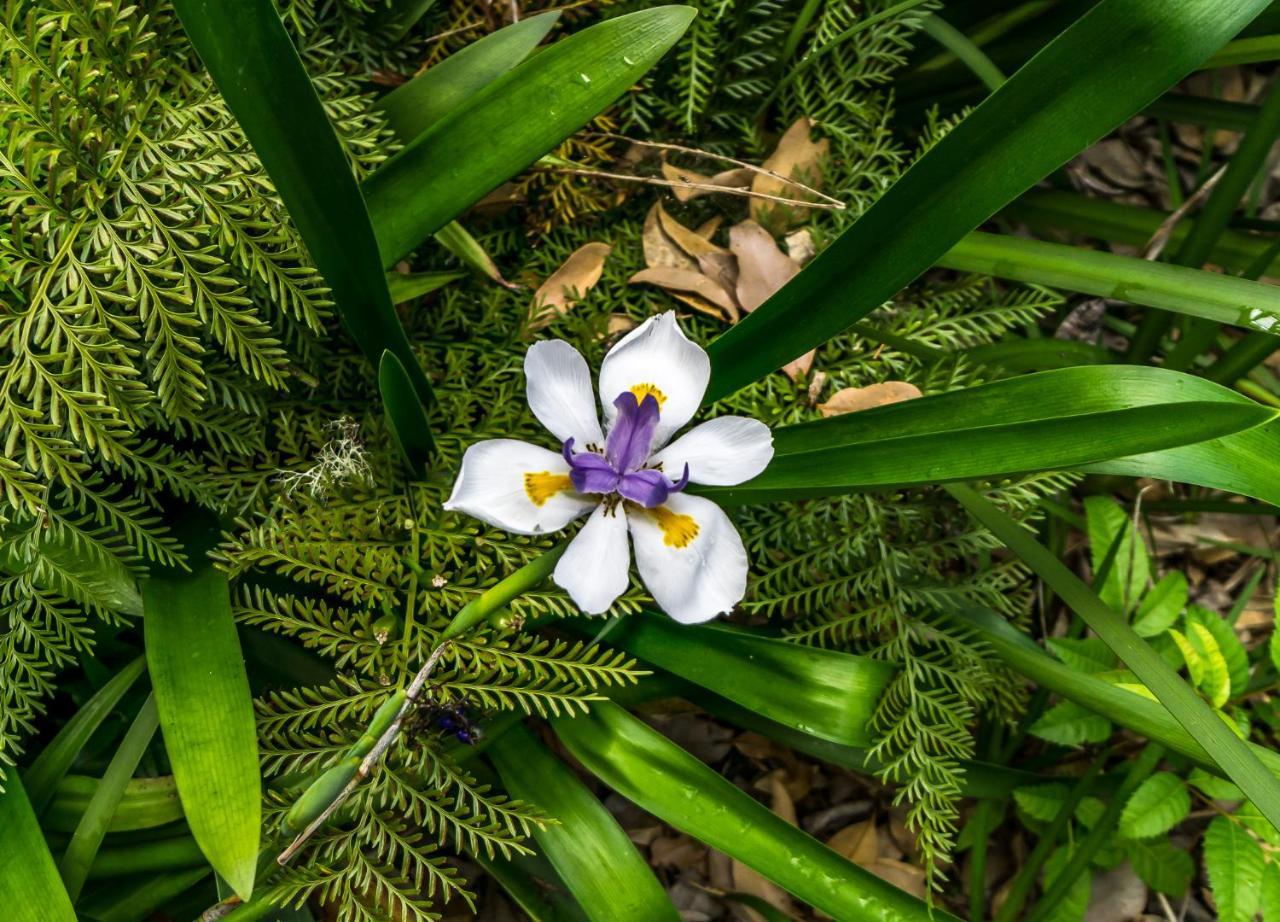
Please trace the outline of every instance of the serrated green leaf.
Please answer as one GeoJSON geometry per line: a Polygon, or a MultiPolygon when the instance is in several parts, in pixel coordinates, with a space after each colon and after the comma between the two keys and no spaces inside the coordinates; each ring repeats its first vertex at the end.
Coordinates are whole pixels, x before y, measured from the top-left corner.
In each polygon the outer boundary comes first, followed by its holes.
{"type": "Polygon", "coordinates": [[[1245,829],[1226,816],[1219,816],[1212,821],[1205,833],[1203,843],[1204,861],[1219,919],[1223,922],[1250,922],[1260,907],[1261,898],[1260,887],[1264,864],[1264,856],[1261,846],[1245,829]]]}
{"type": "Polygon", "coordinates": [[[491,740],[488,751],[508,793],[540,808],[557,823],[534,829],[534,838],[588,917],[596,922],[677,922],[681,918],[665,891],[622,828],[585,785],[526,728],[519,724],[491,740]]]}
{"type": "Polygon", "coordinates": [[[364,189],[384,266],[393,264],[485,194],[532,163],[611,104],[659,60],[686,29],[695,11],[682,6],[658,6],[603,21],[552,45],[466,98],[365,180],[364,189]]]}
{"type": "Polygon", "coordinates": [[[1261,910],[1264,922],[1280,922],[1280,866],[1273,862],[1269,862],[1265,865],[1260,896],[1261,910]]]}
{"type": "Polygon", "coordinates": [[[1244,795],[1235,784],[1197,767],[1192,769],[1188,776],[1187,782],[1212,799],[1219,800],[1244,800],[1244,795]]]}
{"type": "Polygon", "coordinates": [[[1136,605],[1147,584],[1150,574],[1150,561],[1145,542],[1134,527],[1131,515],[1110,497],[1097,495],[1085,497],[1086,528],[1090,546],[1094,574],[1102,573],[1105,558],[1112,553],[1112,561],[1102,585],[1094,587],[1099,596],[1117,611],[1128,612],[1136,605]]]}
{"type": "MultiPolygon", "coordinates": [[[[1080,922],[1088,909],[1090,894],[1090,876],[1087,872],[1079,875],[1072,883],[1063,898],[1050,907],[1043,916],[1044,922],[1080,922]]],[[[1072,849],[1068,846],[1064,845],[1054,850],[1045,863],[1043,875],[1045,887],[1049,888],[1070,860],[1072,849]]]]}
{"type": "Polygon", "coordinates": [[[1150,887],[1171,897],[1179,898],[1184,895],[1195,873],[1195,866],[1190,854],[1171,845],[1167,839],[1157,839],[1150,841],[1133,841],[1124,843],[1125,854],[1135,872],[1150,887]]]}
{"type": "Polygon", "coordinates": [[[22,784],[16,777],[9,776],[0,789],[0,893],[4,894],[6,916],[18,922],[75,922],[77,917],[22,784]]]}
{"type": "Polygon", "coordinates": [[[1162,577],[1146,594],[1141,601],[1133,623],[1134,632],[1140,637],[1149,638],[1158,636],[1174,624],[1186,605],[1189,594],[1188,584],[1185,575],[1177,571],[1173,571],[1162,577]]]}
{"type": "Polygon", "coordinates": [[[1070,794],[1070,790],[1066,784],[1054,783],[1018,787],[1013,793],[1015,802],[1021,812],[1032,819],[1044,823],[1052,822],[1059,810],[1070,794]]]}
{"type": "Polygon", "coordinates": [[[233,617],[227,577],[204,561],[190,574],[171,572],[154,575],[143,583],[145,646],[163,737],[188,824],[199,846],[212,865],[243,900],[251,899],[260,841],[262,799],[253,701],[233,617]]]}
{"type": "Polygon", "coordinates": [[[1048,645],[1064,663],[1081,671],[1094,674],[1106,672],[1115,669],[1115,656],[1101,639],[1095,637],[1079,638],[1064,638],[1049,638],[1048,645]]]}
{"type": "Polygon", "coordinates": [[[1110,737],[1112,730],[1111,722],[1071,701],[1063,701],[1050,708],[1030,727],[1029,732],[1036,737],[1062,745],[1074,746],[1089,742],[1102,742],[1110,737]]]}
{"type": "Polygon", "coordinates": [[[426,464],[434,452],[435,446],[426,414],[404,366],[392,352],[383,352],[378,367],[379,390],[388,427],[406,465],[414,477],[422,477],[426,470],[426,464]]]}
{"type": "Polygon", "coordinates": [[[1168,636],[1172,637],[1181,653],[1193,686],[1200,687],[1204,681],[1206,673],[1206,666],[1198,645],[1194,644],[1181,632],[1175,629],[1168,629],[1168,636]]]}
{"type": "Polygon", "coordinates": [[[1266,820],[1252,803],[1246,800],[1232,815],[1240,823],[1253,832],[1256,837],[1274,849],[1280,849],[1280,832],[1266,820]]]}
{"type": "Polygon", "coordinates": [[[1182,779],[1168,772],[1157,772],[1145,780],[1126,803],[1120,817],[1119,828],[1121,836],[1131,839],[1148,839],[1161,835],[1182,821],[1191,810],[1190,796],[1182,779]]]}
{"type": "Polygon", "coordinates": [[[1202,607],[1193,605],[1187,610],[1186,622],[1200,625],[1212,635],[1229,675],[1230,695],[1237,696],[1245,692],[1249,679],[1249,665],[1248,654],[1230,623],[1216,613],[1202,607]]]}
{"type": "Polygon", "coordinates": [[[1203,667],[1203,676],[1199,684],[1215,708],[1222,708],[1230,697],[1231,679],[1227,663],[1213,634],[1202,624],[1188,619],[1186,640],[1195,648],[1203,667]]]}
{"type": "Polygon", "coordinates": [[[1107,809],[1107,804],[1096,796],[1090,795],[1083,798],[1075,810],[1074,816],[1086,829],[1093,829],[1102,819],[1107,809]]]}

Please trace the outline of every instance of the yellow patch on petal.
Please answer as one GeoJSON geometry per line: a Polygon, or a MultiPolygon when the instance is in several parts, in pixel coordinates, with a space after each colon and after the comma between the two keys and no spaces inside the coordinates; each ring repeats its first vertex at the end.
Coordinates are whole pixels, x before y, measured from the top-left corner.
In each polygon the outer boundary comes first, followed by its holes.
{"type": "Polygon", "coordinates": [[[641,383],[631,387],[630,391],[635,397],[638,403],[642,403],[646,396],[651,395],[656,399],[660,409],[668,397],[655,385],[651,383],[641,383]]]}
{"type": "Polygon", "coordinates": [[[665,507],[661,506],[653,509],[647,510],[663,532],[664,544],[679,549],[687,547],[699,533],[699,525],[692,516],[676,513],[665,507]]]}
{"type": "Polygon", "coordinates": [[[524,478],[524,489],[529,498],[536,506],[541,507],[551,498],[558,493],[572,489],[572,482],[569,474],[554,474],[547,471],[525,473],[524,478]]]}

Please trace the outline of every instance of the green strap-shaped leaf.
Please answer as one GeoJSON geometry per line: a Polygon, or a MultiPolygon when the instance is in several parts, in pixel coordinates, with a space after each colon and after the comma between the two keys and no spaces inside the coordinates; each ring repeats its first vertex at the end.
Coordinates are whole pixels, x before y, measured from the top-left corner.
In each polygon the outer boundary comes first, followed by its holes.
{"type": "Polygon", "coordinates": [[[420,272],[402,276],[399,272],[387,273],[387,283],[393,302],[397,304],[412,300],[436,290],[458,279],[465,277],[467,273],[460,271],[420,272]]]}
{"type": "Polygon", "coordinates": [[[529,922],[587,922],[587,917],[567,893],[567,887],[543,855],[538,853],[507,858],[495,856],[491,858],[481,853],[471,855],[528,917],[529,922]]]}
{"type": "Polygon", "coordinates": [[[425,411],[413,388],[412,382],[404,366],[394,354],[388,351],[382,354],[378,370],[378,385],[388,426],[405,462],[415,477],[423,476],[427,462],[434,452],[434,443],[425,411]]]}
{"type": "Polygon", "coordinates": [[[976,520],[988,528],[1063,600],[1103,640],[1212,758],[1227,776],[1238,785],[1272,823],[1280,827],[1280,780],[1261,763],[1252,750],[1145,641],[1138,637],[1125,622],[1048,550],[1034,540],[1024,527],[968,487],[955,485],[946,488],[976,520]]]}
{"type": "Polygon", "coordinates": [[[182,804],[193,835],[211,864],[243,900],[248,900],[253,888],[261,827],[261,796],[256,733],[251,693],[233,619],[227,577],[206,563],[190,574],[166,573],[143,582],[145,647],[165,744],[182,804]]]}
{"type": "Polygon", "coordinates": [[[76,827],[59,863],[59,872],[73,902],[77,900],[88,876],[89,870],[130,780],[154,736],[158,724],[154,693],[148,696],[115,752],[76,827]]]}
{"type": "Polygon", "coordinates": [[[384,267],[391,265],[504,180],[518,173],[604,109],[632,85],[677,41],[695,13],[689,7],[659,6],[601,22],[556,43],[480,90],[440,119],[365,181],[364,188],[384,267]]]}
{"type": "Polygon", "coordinates": [[[607,643],[760,714],[773,721],[827,740],[850,746],[869,746],[873,741],[867,728],[877,703],[896,669],[889,663],[821,648],[807,647],[728,626],[685,626],[659,614],[646,613],[625,619],[608,634],[607,643]]]}
{"type": "Polygon", "coordinates": [[[1091,366],[1043,372],[775,430],[775,458],[763,474],[741,486],[701,490],[724,503],[762,502],[876,488],[1000,476],[1081,465],[1093,460],[1124,456],[1133,444],[1184,444],[1255,427],[1274,418],[1275,413],[1222,386],[1195,377],[1143,366],[1091,366]]]}
{"type": "Polygon", "coordinates": [[[37,815],[41,814],[52,799],[58,786],[89,739],[145,669],[145,660],[139,656],[109,680],[73,715],[22,775],[31,804],[37,815]]]}
{"type": "Polygon", "coordinates": [[[402,141],[411,141],[488,84],[521,62],[545,37],[559,18],[559,12],[549,12],[519,21],[489,34],[456,52],[381,98],[377,104],[385,113],[390,126],[402,141]]]}
{"type": "Polygon", "coordinates": [[[924,903],[851,863],[815,839],[773,814],[763,805],[616,704],[600,702],[585,716],[555,719],[552,724],[561,741],[587,770],[638,806],[676,828],[745,863],[791,893],[841,922],[955,920],[949,913],[935,907],[931,913],[924,903]]]}
{"type": "Polygon", "coordinates": [[[581,781],[526,728],[518,724],[492,740],[487,750],[509,794],[537,806],[558,823],[534,831],[536,841],[586,914],[594,922],[677,922],[681,918],[664,890],[623,829],[581,781]]]}
{"type": "Polygon", "coordinates": [[[75,922],[76,914],[20,780],[10,774],[0,790],[0,893],[4,894],[5,916],[19,922],[75,922]]]}
{"type": "Polygon", "coordinates": [[[417,363],[391,301],[367,208],[336,134],[271,0],[174,0],[178,16],[224,98],[267,171],[327,285],[347,330],[375,366],[386,349],[400,357],[423,403],[432,401],[430,384],[417,363]]]}
{"type": "Polygon", "coordinates": [[[992,214],[1166,90],[1220,47],[1264,8],[1269,0],[1166,0],[1160,3],[1102,0],[1019,70],[918,161],[857,222],[767,302],[711,344],[713,372],[707,400],[715,400],[768,373],[832,337],[892,297],[992,214]],[[1133,67],[1134,55],[1140,55],[1144,66],[1133,67]]]}
{"type": "MultiPolygon", "coordinates": [[[[106,830],[112,833],[156,828],[181,820],[183,813],[173,776],[129,778],[106,830]]],[[[40,820],[46,830],[56,832],[73,832],[101,783],[101,778],[69,773],[58,783],[53,797],[40,820]]]]}

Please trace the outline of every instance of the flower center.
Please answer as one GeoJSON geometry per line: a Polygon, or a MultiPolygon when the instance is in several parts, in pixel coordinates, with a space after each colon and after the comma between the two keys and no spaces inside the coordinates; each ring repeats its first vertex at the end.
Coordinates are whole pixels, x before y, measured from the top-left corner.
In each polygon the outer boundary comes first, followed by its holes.
{"type": "Polygon", "coordinates": [[[655,399],[658,405],[659,409],[665,404],[667,397],[654,383],[641,383],[635,385],[629,389],[629,393],[631,393],[639,403],[643,403],[646,397],[651,396],[655,399]]]}
{"type": "Polygon", "coordinates": [[[573,488],[571,476],[567,474],[557,474],[547,471],[541,472],[529,472],[524,475],[524,490],[531,501],[536,506],[541,507],[552,497],[558,493],[573,488]]]}
{"type": "Polygon", "coordinates": [[[699,527],[696,521],[692,516],[676,513],[665,507],[659,507],[648,510],[648,514],[653,518],[663,533],[664,544],[673,547],[680,549],[689,545],[699,533],[699,527]]]}

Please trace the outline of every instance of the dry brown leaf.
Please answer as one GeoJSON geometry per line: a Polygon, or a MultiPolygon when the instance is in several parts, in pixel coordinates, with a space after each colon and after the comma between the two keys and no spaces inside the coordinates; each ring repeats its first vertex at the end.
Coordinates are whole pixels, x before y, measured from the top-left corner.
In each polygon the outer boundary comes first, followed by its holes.
{"type": "MultiPolygon", "coordinates": [[[[687,182],[707,186],[714,186],[729,190],[740,191],[749,187],[755,174],[751,170],[744,168],[734,168],[710,176],[664,162],[661,167],[665,178],[673,182],[687,182]]],[[[683,203],[699,197],[716,193],[713,189],[681,187],[677,186],[672,189],[677,200],[683,203]]]]}
{"type": "Polygon", "coordinates": [[[711,253],[697,257],[700,271],[718,286],[729,296],[730,307],[728,319],[734,324],[740,319],[741,313],[738,302],[734,294],[738,283],[739,269],[738,261],[730,254],[711,253]]]}
{"type": "Polygon", "coordinates": [[[613,247],[607,243],[593,242],[584,245],[573,252],[568,258],[536,291],[533,299],[532,310],[535,326],[542,326],[551,321],[558,314],[562,315],[590,291],[600,279],[605,261],[613,247]]]}
{"type": "Polygon", "coordinates": [[[669,267],[640,270],[629,279],[629,284],[652,284],[662,288],[679,297],[683,294],[693,295],[717,308],[713,315],[726,319],[731,318],[735,315],[736,307],[727,292],[710,278],[696,271],[669,267]]]}
{"type": "Polygon", "coordinates": [[[845,388],[837,392],[827,402],[818,404],[817,408],[826,417],[841,415],[901,401],[921,397],[922,393],[916,385],[900,381],[889,381],[860,388],[845,388]]]}
{"type": "MultiPolygon", "coordinates": [[[[803,116],[794,122],[781,137],[773,154],[764,162],[763,167],[781,177],[798,181],[816,189],[821,187],[821,163],[829,151],[829,142],[826,138],[815,142],[811,140],[812,122],[803,116]]],[[[775,233],[782,233],[804,218],[807,208],[785,205],[754,197],[750,205],[751,217],[775,233]]],[[[756,174],[751,185],[754,193],[791,198],[804,198],[803,192],[777,178],[764,174],[756,174]]]]}
{"type": "Polygon", "coordinates": [[[659,202],[657,206],[659,220],[663,229],[673,242],[689,256],[695,259],[710,254],[729,254],[728,250],[712,243],[673,218],[664,210],[659,202]]]}
{"type": "Polygon", "coordinates": [[[784,241],[788,255],[799,265],[803,266],[816,255],[816,248],[811,231],[807,228],[802,228],[786,235],[784,241]]]}
{"type": "Polygon", "coordinates": [[[607,324],[607,336],[611,338],[629,332],[637,326],[636,321],[626,315],[614,313],[609,316],[607,324]]]}
{"type": "Polygon", "coordinates": [[[724,222],[724,215],[715,215],[697,227],[694,232],[699,236],[709,241],[715,233],[724,222]]]}
{"type": "Polygon", "coordinates": [[[899,860],[891,859],[880,859],[866,867],[869,871],[889,883],[923,900],[926,896],[926,875],[922,868],[899,860]]]}
{"type": "MultiPolygon", "coordinates": [[[[785,914],[790,914],[792,906],[791,900],[786,892],[751,868],[735,859],[732,863],[732,877],[735,890],[759,897],[785,914]]],[[[785,786],[775,772],[769,777],[773,812],[791,825],[796,825],[796,816],[794,804],[785,786]]],[[[743,906],[744,911],[741,915],[753,920],[762,920],[761,915],[743,906]]]]}
{"type": "Polygon", "coordinates": [[[670,867],[683,870],[688,869],[705,869],[705,862],[707,855],[707,848],[684,834],[676,836],[661,836],[652,841],[649,848],[651,862],[657,867],[670,867]]]}
{"type": "Polygon", "coordinates": [[[800,357],[787,363],[781,370],[793,381],[797,381],[805,377],[810,370],[814,361],[816,354],[816,350],[811,350],[800,357]]]}
{"type": "Polygon", "coordinates": [[[663,229],[659,216],[660,205],[655,203],[646,216],[642,237],[646,266],[651,269],[662,268],[677,268],[691,270],[696,269],[697,263],[674,243],[663,229]]]}
{"type": "Polygon", "coordinates": [[[826,844],[835,851],[861,867],[867,867],[879,860],[879,837],[874,819],[868,819],[839,830],[828,839],[826,844]]]}
{"type": "Polygon", "coordinates": [[[743,310],[749,312],[762,304],[800,271],[800,267],[779,249],[772,235],[755,221],[748,219],[732,227],[729,232],[730,250],[737,259],[738,268],[736,288],[737,299],[743,310]]]}

